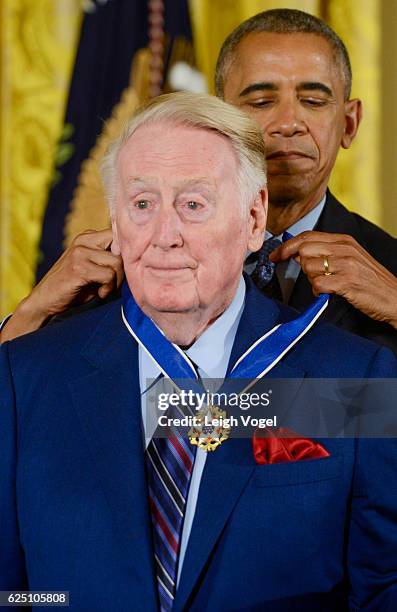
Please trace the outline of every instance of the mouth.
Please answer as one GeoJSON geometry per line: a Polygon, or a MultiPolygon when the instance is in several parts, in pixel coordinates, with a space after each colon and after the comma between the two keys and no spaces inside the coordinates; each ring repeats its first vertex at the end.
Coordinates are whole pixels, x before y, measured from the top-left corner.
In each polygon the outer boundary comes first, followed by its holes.
{"type": "Polygon", "coordinates": [[[286,161],[298,159],[310,159],[312,157],[300,151],[289,151],[277,150],[279,151],[274,151],[268,154],[266,157],[267,160],[284,160],[286,161]]]}
{"type": "Polygon", "coordinates": [[[167,278],[165,279],[176,278],[181,276],[185,276],[191,271],[191,267],[187,266],[167,266],[169,267],[161,266],[146,266],[146,269],[153,275],[160,278],[167,278]]]}

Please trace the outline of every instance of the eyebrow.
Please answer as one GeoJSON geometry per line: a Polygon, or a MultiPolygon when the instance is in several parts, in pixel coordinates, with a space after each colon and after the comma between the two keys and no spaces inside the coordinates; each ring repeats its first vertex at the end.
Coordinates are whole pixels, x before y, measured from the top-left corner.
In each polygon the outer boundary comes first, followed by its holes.
{"type": "Polygon", "coordinates": [[[267,91],[277,91],[278,87],[274,84],[270,82],[257,82],[259,83],[254,83],[248,86],[243,90],[240,92],[239,97],[243,97],[253,92],[266,90],[267,91]]]}
{"type": "Polygon", "coordinates": [[[332,91],[328,86],[321,82],[304,82],[299,84],[298,88],[299,90],[314,91],[321,91],[330,97],[333,97],[333,93],[332,91]]]}
{"type": "MultiPolygon", "coordinates": [[[[239,97],[241,98],[253,92],[262,91],[278,91],[279,87],[275,84],[271,82],[258,82],[250,85],[240,92],[239,97]]],[[[320,82],[311,81],[299,83],[297,88],[298,90],[313,91],[321,91],[330,97],[333,97],[333,92],[328,86],[320,82]]]]}

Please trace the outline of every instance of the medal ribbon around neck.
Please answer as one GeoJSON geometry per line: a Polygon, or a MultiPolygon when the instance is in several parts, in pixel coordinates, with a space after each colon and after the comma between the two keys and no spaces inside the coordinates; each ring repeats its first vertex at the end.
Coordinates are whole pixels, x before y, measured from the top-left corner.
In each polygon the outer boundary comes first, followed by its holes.
{"type": "MultiPolygon", "coordinates": [[[[146,316],[136,303],[125,281],[122,290],[123,299],[122,318],[129,332],[155,363],[166,378],[171,379],[176,389],[194,390],[203,391],[195,368],[189,358],[178,346],[170,342],[163,333],[150,318],[146,316]],[[185,378],[187,382],[186,387],[182,384],[185,378]],[[177,385],[174,380],[179,380],[177,385]]],[[[329,296],[322,293],[306,311],[291,321],[277,325],[253,343],[243,355],[237,360],[225,382],[229,379],[257,379],[265,376],[312,327],[328,305],[329,296]]]]}
{"type": "MultiPolygon", "coordinates": [[[[227,393],[228,381],[231,383],[237,379],[245,380],[243,389],[238,392],[242,393],[255,384],[256,379],[262,378],[276,365],[311,328],[327,307],[329,298],[328,294],[320,294],[309,308],[296,318],[286,323],[278,324],[253,343],[234,365],[229,375],[217,393],[227,393]],[[251,381],[247,386],[247,378],[251,381]]],[[[136,303],[126,281],[124,281],[122,289],[123,304],[122,309],[122,318],[128,330],[137,342],[156,364],[164,376],[169,379],[177,391],[191,391],[202,394],[203,388],[195,368],[185,353],[176,345],[170,342],[163,333],[150,318],[146,316],[136,303]]],[[[292,237],[286,231],[283,236],[283,241],[292,237]]]]}

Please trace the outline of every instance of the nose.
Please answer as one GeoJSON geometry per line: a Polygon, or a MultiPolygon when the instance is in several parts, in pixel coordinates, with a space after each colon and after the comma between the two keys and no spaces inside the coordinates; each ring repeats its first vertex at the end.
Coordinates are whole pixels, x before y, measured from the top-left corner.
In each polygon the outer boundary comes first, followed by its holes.
{"type": "Polygon", "coordinates": [[[267,127],[266,132],[271,136],[275,136],[290,137],[306,133],[307,128],[302,115],[302,110],[297,99],[289,98],[277,104],[270,122],[267,127]]]}
{"type": "Polygon", "coordinates": [[[181,222],[177,213],[173,207],[160,210],[156,220],[156,225],[152,240],[153,246],[166,251],[183,245],[183,240],[181,230],[181,222]]]}

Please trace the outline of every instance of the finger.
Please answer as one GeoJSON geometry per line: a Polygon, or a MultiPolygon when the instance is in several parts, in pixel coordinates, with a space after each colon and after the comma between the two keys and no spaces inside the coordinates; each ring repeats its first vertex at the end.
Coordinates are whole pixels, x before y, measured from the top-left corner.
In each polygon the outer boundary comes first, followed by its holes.
{"type": "MultiPolygon", "coordinates": [[[[295,256],[299,253],[301,253],[302,245],[309,249],[316,248],[319,255],[318,246],[314,248],[314,245],[321,245],[322,252],[326,254],[330,253],[330,245],[334,246],[338,248],[341,246],[353,248],[365,253],[364,249],[350,236],[342,234],[335,234],[313,231],[306,231],[285,242],[271,254],[270,259],[275,263],[288,259],[295,256]]],[[[314,254],[313,249],[308,251],[314,254]]]]}
{"type": "Polygon", "coordinates": [[[121,285],[124,278],[124,271],[123,262],[120,256],[120,265],[117,267],[116,272],[116,288],[119,289],[121,285]]]}
{"type": "Polygon", "coordinates": [[[349,256],[339,257],[331,256],[327,258],[328,262],[328,270],[326,270],[325,258],[301,258],[301,266],[303,271],[310,279],[318,276],[333,276],[337,277],[339,288],[350,295],[359,291],[363,291],[368,292],[368,283],[375,287],[380,273],[380,266],[373,268],[365,264],[356,257],[349,256]],[[330,275],[325,274],[326,271],[330,272],[330,275]]]}
{"type": "Polygon", "coordinates": [[[287,260],[293,257],[297,258],[303,256],[313,256],[311,257],[329,255],[342,245],[317,242],[306,242],[297,237],[286,242],[279,246],[276,250],[272,252],[269,258],[272,262],[276,263],[287,260]]]}
{"type": "Polygon", "coordinates": [[[79,244],[71,247],[65,255],[62,262],[62,265],[58,266],[57,273],[58,277],[61,273],[62,276],[70,274],[72,279],[74,278],[79,279],[84,277],[88,263],[106,267],[112,267],[115,272],[119,269],[121,258],[108,251],[97,249],[79,244]]]}
{"type": "Polygon", "coordinates": [[[334,256],[321,256],[319,257],[300,257],[300,262],[299,262],[304,273],[310,278],[321,275],[328,276],[324,273],[328,272],[332,275],[338,273],[340,274],[343,268],[343,264],[341,267],[341,262],[343,262],[343,258],[339,258],[334,256]],[[328,263],[328,267],[327,269],[326,260],[328,263]]]}
{"type": "Polygon", "coordinates": [[[116,270],[109,266],[98,265],[87,260],[80,272],[80,284],[81,288],[95,283],[104,287],[105,287],[105,292],[116,288],[117,278],[116,270]]]}
{"type": "Polygon", "coordinates": [[[347,234],[336,233],[317,231],[313,230],[309,230],[301,233],[284,243],[287,244],[291,241],[297,239],[307,242],[313,241],[314,242],[327,242],[345,244],[358,245],[357,241],[351,236],[347,234]]]}
{"type": "MultiPolygon", "coordinates": [[[[283,243],[272,252],[269,257],[272,262],[277,263],[289,259],[298,255],[303,244],[307,244],[309,242],[314,242],[313,237],[310,235],[314,232],[305,232],[294,237],[290,239],[283,243]]],[[[318,243],[318,239],[315,241],[318,243]]]]}
{"type": "Polygon", "coordinates": [[[343,295],[343,280],[339,275],[335,274],[328,276],[323,275],[318,275],[309,279],[310,285],[311,283],[313,293],[317,296],[322,293],[334,294],[343,295]]]}
{"type": "Polygon", "coordinates": [[[113,283],[109,284],[104,284],[99,287],[97,291],[97,295],[102,299],[104,299],[107,297],[114,291],[115,287],[113,283]]]}
{"type": "Polygon", "coordinates": [[[108,251],[92,249],[84,247],[85,250],[84,255],[89,261],[98,265],[107,266],[112,267],[116,271],[122,267],[122,261],[121,256],[115,255],[108,251]]]}
{"type": "Polygon", "coordinates": [[[339,243],[313,242],[305,242],[300,245],[295,257],[315,257],[324,258],[325,256],[330,257],[350,257],[359,259],[363,256],[353,247],[349,245],[339,243]]]}
{"type": "Polygon", "coordinates": [[[102,298],[107,296],[112,291],[120,287],[124,277],[124,273],[123,262],[121,256],[114,255],[109,251],[92,251],[90,255],[90,261],[98,265],[111,267],[114,270],[115,276],[111,285],[102,286],[98,293],[102,298]]]}
{"type": "Polygon", "coordinates": [[[105,250],[109,248],[113,239],[113,234],[111,228],[105,229],[100,231],[88,230],[76,236],[73,241],[72,246],[85,246],[89,248],[97,249],[101,249],[105,250]]]}
{"type": "Polygon", "coordinates": [[[115,290],[120,287],[124,274],[123,270],[119,271],[119,275],[116,271],[110,281],[101,285],[98,289],[98,296],[103,299],[105,298],[115,290]]]}

